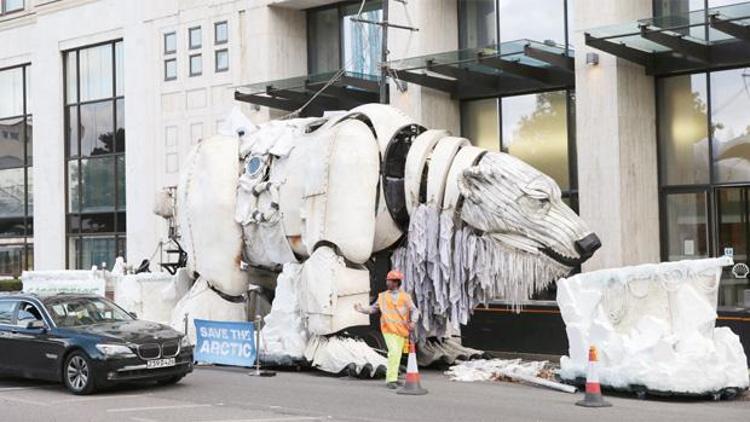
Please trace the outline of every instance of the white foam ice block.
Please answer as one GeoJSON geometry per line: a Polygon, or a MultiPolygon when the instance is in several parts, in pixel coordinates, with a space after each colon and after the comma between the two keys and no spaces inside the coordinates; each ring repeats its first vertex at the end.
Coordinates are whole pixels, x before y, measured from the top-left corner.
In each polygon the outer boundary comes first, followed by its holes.
{"type": "Polygon", "coordinates": [[[561,358],[561,378],[568,380],[586,376],[588,348],[593,345],[599,349],[599,377],[602,385],[618,388],[644,386],[649,390],[678,393],[699,394],[716,392],[726,388],[747,388],[749,384],[747,359],[738,336],[726,327],[715,327],[718,286],[722,267],[733,263],[729,257],[709,259],[651,264],[598,271],[576,275],[558,282],[557,299],[568,337],[569,355],[561,358]]]}

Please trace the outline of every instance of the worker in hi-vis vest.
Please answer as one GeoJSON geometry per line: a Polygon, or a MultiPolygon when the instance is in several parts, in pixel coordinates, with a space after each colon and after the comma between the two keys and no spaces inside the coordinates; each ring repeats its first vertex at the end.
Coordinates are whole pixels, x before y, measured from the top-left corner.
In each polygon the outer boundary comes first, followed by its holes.
{"type": "Polygon", "coordinates": [[[403,273],[393,270],[387,274],[386,281],[387,291],[380,293],[376,301],[368,309],[358,303],[354,305],[356,311],[367,314],[381,312],[380,326],[388,351],[388,363],[386,377],[386,384],[388,388],[394,389],[398,388],[398,373],[402,355],[409,340],[409,334],[414,328],[419,315],[410,295],[400,289],[403,278],[403,273]]]}

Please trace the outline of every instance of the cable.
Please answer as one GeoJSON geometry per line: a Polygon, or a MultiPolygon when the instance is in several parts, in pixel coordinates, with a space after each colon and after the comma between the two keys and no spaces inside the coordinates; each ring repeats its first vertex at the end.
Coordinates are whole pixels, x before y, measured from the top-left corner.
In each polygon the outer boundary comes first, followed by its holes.
{"type": "MultiPolygon", "coordinates": [[[[328,88],[339,80],[346,72],[346,68],[348,68],[352,61],[352,58],[345,63],[343,67],[336,72],[319,90],[315,92],[312,97],[297,109],[281,117],[279,120],[285,120],[298,117],[301,112],[307,107],[320,95],[328,88]]],[[[367,0],[362,0],[360,7],[357,13],[357,19],[361,19],[361,14],[365,6],[367,0]]],[[[360,26],[364,25],[364,23],[357,21],[354,22],[360,26]]]]}

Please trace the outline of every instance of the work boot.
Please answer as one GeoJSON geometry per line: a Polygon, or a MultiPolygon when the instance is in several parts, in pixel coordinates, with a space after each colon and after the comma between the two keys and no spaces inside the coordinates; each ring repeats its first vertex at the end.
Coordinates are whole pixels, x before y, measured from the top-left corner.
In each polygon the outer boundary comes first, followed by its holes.
{"type": "Polygon", "coordinates": [[[399,384],[396,382],[388,382],[386,385],[387,388],[392,389],[397,389],[399,388],[399,384]]]}

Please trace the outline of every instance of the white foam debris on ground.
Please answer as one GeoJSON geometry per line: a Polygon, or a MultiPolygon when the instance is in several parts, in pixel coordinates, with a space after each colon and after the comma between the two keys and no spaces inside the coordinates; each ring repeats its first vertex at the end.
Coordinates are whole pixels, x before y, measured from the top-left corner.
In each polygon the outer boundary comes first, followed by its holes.
{"type": "Polygon", "coordinates": [[[560,375],[563,380],[573,380],[586,376],[588,349],[592,345],[598,348],[600,383],[618,389],[645,388],[652,391],[687,394],[708,394],[731,388],[745,389],[749,386],[747,360],[738,336],[727,327],[716,327],[718,288],[723,267],[733,264],[730,257],[642,265],[590,272],[560,280],[557,285],[557,300],[566,328],[570,355],[562,357],[560,375]]]}
{"type": "Polygon", "coordinates": [[[508,375],[517,374],[529,377],[539,377],[547,379],[554,379],[554,374],[549,365],[548,361],[524,361],[520,359],[480,359],[476,360],[464,361],[450,367],[445,373],[451,380],[463,382],[492,381],[503,381],[508,380],[508,375]]]}

